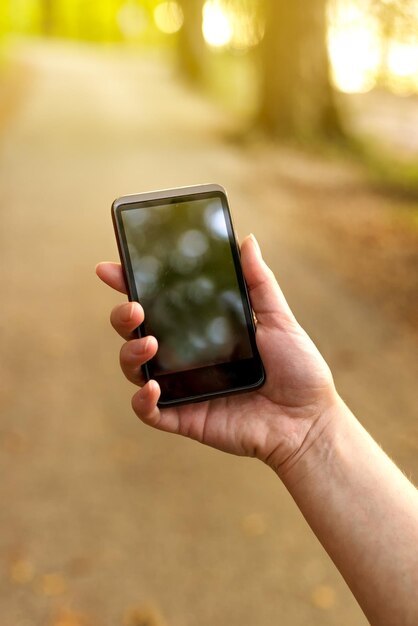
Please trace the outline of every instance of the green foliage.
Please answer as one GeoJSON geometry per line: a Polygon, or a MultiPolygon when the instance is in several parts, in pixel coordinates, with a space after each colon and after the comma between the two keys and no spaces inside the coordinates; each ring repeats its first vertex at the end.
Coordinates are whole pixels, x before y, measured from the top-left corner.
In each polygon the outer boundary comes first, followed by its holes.
{"type": "Polygon", "coordinates": [[[231,54],[226,51],[220,51],[217,54],[209,56],[205,70],[204,85],[212,97],[237,116],[237,121],[242,121],[244,124],[254,116],[259,104],[260,92],[258,65],[254,54],[237,55],[231,54]]]}
{"type": "Polygon", "coordinates": [[[156,28],[152,18],[152,13],[159,0],[0,0],[0,34],[5,33],[29,35],[43,35],[91,41],[111,42],[128,39],[143,43],[161,43],[163,36],[156,28]]]}
{"type": "Polygon", "coordinates": [[[16,33],[27,35],[36,34],[40,32],[42,15],[41,4],[38,0],[4,0],[2,12],[5,32],[16,33]]]}
{"type": "MultiPolygon", "coordinates": [[[[409,198],[418,202],[418,157],[404,158],[398,156],[388,149],[383,147],[375,140],[360,138],[352,138],[349,145],[349,149],[354,158],[363,163],[366,167],[372,182],[382,189],[399,196],[409,198]]],[[[418,215],[418,203],[416,209],[418,215]]]]}

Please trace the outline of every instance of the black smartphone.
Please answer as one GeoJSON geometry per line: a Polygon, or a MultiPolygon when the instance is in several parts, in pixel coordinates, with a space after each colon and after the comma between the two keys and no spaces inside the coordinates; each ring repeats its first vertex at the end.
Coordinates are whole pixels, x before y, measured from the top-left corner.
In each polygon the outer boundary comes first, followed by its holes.
{"type": "Polygon", "coordinates": [[[265,377],[263,366],[256,346],[254,319],[241,267],[239,250],[234,231],[225,190],[215,183],[182,188],[165,190],[126,196],[116,199],[112,206],[112,217],[125,279],[130,300],[140,302],[145,312],[145,321],[137,330],[139,336],[154,335],[160,344],[156,356],[143,366],[145,379],[156,379],[161,387],[160,408],[204,400],[233,393],[255,390],[263,384],[265,377]]]}

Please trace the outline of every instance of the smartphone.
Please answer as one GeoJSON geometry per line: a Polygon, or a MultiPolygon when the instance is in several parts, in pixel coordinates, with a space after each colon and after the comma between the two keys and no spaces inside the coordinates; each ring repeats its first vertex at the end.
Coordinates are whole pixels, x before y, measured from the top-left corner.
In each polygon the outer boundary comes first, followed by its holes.
{"type": "Polygon", "coordinates": [[[240,257],[225,190],[217,184],[206,184],[182,188],[163,190],[120,197],[112,204],[112,217],[129,299],[140,302],[145,312],[144,322],[137,330],[138,336],[154,335],[159,345],[157,355],[142,367],[146,380],[155,379],[161,387],[159,406],[164,407],[206,400],[219,396],[258,389],[266,378],[256,344],[254,319],[240,262],[240,257]]]}

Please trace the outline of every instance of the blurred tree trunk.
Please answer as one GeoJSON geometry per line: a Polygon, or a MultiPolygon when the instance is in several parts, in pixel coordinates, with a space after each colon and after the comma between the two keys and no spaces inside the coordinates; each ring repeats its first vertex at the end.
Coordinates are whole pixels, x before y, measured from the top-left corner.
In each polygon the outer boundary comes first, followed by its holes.
{"type": "Polygon", "coordinates": [[[53,34],[54,28],[54,0],[41,0],[41,23],[42,33],[48,36],[53,34]]]}
{"type": "Polygon", "coordinates": [[[260,47],[262,74],[261,102],[258,119],[259,126],[271,135],[283,138],[292,138],[311,139],[325,137],[338,138],[343,136],[341,121],[336,106],[330,81],[329,62],[326,41],[326,10],[327,0],[266,0],[266,27],[265,36],[260,47]]]}
{"type": "Polygon", "coordinates": [[[178,34],[178,60],[181,73],[191,82],[196,83],[200,81],[204,64],[204,59],[206,52],[206,46],[203,38],[202,29],[202,15],[204,0],[181,0],[180,4],[182,8],[184,17],[184,23],[178,34]]]}

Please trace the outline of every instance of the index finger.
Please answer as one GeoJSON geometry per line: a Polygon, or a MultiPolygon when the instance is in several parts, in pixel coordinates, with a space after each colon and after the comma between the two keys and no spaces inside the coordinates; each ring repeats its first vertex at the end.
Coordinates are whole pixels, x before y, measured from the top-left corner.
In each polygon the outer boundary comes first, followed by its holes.
{"type": "Polygon", "coordinates": [[[127,292],[122,270],[120,263],[108,262],[100,262],[96,267],[96,273],[99,278],[105,283],[114,289],[122,293],[126,294],[127,292]]]}

